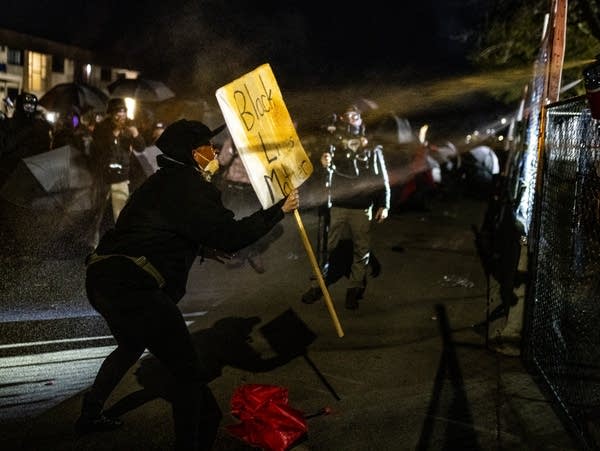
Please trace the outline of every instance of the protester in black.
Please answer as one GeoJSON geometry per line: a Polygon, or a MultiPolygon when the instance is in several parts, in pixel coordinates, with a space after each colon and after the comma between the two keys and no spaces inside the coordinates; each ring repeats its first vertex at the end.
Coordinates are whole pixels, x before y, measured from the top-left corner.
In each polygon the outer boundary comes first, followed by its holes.
{"type": "Polygon", "coordinates": [[[285,215],[299,206],[297,189],[269,209],[259,210],[245,218],[235,220],[232,212],[223,206],[219,190],[208,181],[216,160],[210,139],[221,131],[221,127],[212,131],[202,123],[195,121],[179,120],[168,127],[155,144],[164,153],[156,158],[160,168],[133,193],[113,228],[103,236],[96,250],[87,259],[86,290],[91,304],[106,320],[119,346],[104,361],[90,390],[85,394],[81,414],[75,429],[81,433],[118,427],[121,421],[103,416],[102,411],[105,401],[127,371],[147,349],[171,371],[177,382],[178,391],[173,398],[176,449],[211,449],[221,417],[221,412],[207,384],[212,376],[197,354],[182,315],[176,305],[185,292],[189,270],[198,255],[215,249],[227,253],[234,252],[252,243],[270,231],[285,215]]]}
{"type": "Polygon", "coordinates": [[[23,92],[17,96],[13,117],[0,121],[0,156],[2,164],[0,166],[0,187],[13,171],[22,159],[49,151],[52,143],[52,126],[38,111],[38,99],[34,94],[23,92]]]}
{"type": "Polygon", "coordinates": [[[6,255],[16,252],[39,252],[40,241],[32,238],[43,236],[36,229],[34,225],[40,216],[40,211],[21,207],[23,206],[18,199],[24,199],[23,194],[33,189],[42,189],[41,185],[28,183],[26,179],[21,180],[22,174],[18,167],[24,164],[23,159],[47,152],[51,149],[52,135],[52,126],[38,110],[38,99],[33,93],[21,92],[17,97],[13,116],[0,121],[0,187],[8,190],[0,198],[0,234],[4,248],[12,250],[6,255]],[[8,189],[11,184],[13,189],[8,189]]]}

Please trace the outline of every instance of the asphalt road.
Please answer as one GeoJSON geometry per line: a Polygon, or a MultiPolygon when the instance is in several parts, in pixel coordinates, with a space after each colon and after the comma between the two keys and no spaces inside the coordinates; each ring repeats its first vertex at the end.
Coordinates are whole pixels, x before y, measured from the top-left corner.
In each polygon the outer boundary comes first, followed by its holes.
{"type": "MultiPolygon", "coordinates": [[[[312,271],[293,216],[284,219],[284,234],[264,255],[266,273],[258,274],[248,265],[230,269],[212,259],[193,266],[186,295],[180,304],[194,336],[201,337],[217,329],[218,320],[257,317],[260,321],[247,331],[244,350],[266,360],[276,355],[271,342],[260,332],[260,328],[290,309],[317,338],[307,347],[306,358],[298,357],[266,371],[226,364],[221,375],[210,384],[224,415],[215,450],[248,450],[252,448],[227,433],[226,426],[238,422],[230,413],[230,400],[234,389],[248,383],[271,384],[288,388],[290,405],[308,414],[330,407],[332,414],[308,419],[308,434],[295,450],[353,451],[427,449],[576,449],[545,399],[517,359],[495,354],[485,347],[485,338],[471,326],[485,317],[487,284],[476,252],[471,224],[480,225],[485,203],[470,199],[436,200],[429,211],[398,213],[373,228],[373,248],[384,267],[380,277],[372,279],[358,311],[344,309],[344,279],[329,289],[344,336],[339,337],[324,302],[304,306],[300,301],[312,271]],[[404,246],[404,253],[391,250],[394,245],[404,246]]],[[[22,313],[6,312],[10,320],[0,323],[1,353],[0,412],[12,412],[0,424],[0,444],[3,449],[42,450],[94,450],[169,449],[172,442],[172,425],[169,404],[160,398],[129,408],[124,399],[142,387],[133,367],[107,404],[119,408],[126,425],[116,432],[76,437],[72,429],[79,410],[81,391],[86,388],[111,344],[101,323],[86,307],[82,289],[82,268],[77,259],[35,263],[67,276],[64,296],[42,284],[34,295],[20,296],[17,282],[11,296],[36,299],[35,305],[11,299],[11,305],[22,313]],[[16,346],[23,342],[80,339],[77,343],[16,346]],[[95,342],[84,337],[102,337],[95,342]]],[[[301,212],[302,221],[312,240],[316,235],[317,216],[313,210],[301,212]]],[[[217,349],[233,344],[227,341],[213,342],[217,349]]],[[[290,341],[298,338],[290,327],[290,341]]],[[[34,276],[39,273],[31,266],[29,273],[34,276]]]]}

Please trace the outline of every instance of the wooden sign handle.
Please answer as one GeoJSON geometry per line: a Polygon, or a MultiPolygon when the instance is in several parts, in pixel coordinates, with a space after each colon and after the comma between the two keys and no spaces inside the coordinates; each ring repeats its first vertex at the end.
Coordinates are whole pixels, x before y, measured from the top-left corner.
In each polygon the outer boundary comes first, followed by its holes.
{"type": "Polygon", "coordinates": [[[294,214],[302,240],[310,261],[314,273],[317,278],[320,287],[324,296],[325,302],[338,335],[340,338],[344,336],[344,334],[327,287],[324,280],[308,237],[298,210],[294,210],[294,214]]]}

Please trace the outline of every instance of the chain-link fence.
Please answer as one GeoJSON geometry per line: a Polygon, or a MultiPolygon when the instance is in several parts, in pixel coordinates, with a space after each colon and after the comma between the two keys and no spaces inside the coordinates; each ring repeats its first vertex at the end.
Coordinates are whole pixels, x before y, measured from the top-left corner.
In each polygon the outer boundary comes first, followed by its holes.
{"type": "Polygon", "coordinates": [[[600,136],[599,123],[592,119],[584,97],[577,97],[551,105],[545,109],[543,142],[538,171],[540,175],[537,185],[532,228],[529,235],[530,261],[530,278],[526,306],[524,344],[524,358],[540,376],[573,433],[590,449],[600,449],[600,136]]]}

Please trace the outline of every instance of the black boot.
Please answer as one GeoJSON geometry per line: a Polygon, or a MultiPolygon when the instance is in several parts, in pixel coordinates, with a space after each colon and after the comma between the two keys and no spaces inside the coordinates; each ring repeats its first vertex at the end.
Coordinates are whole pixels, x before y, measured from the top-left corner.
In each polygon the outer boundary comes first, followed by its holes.
{"type": "Polygon", "coordinates": [[[359,299],[362,299],[364,291],[364,289],[359,287],[351,288],[347,289],[346,294],[345,305],[346,309],[351,310],[355,310],[359,308],[359,299]]]}
{"type": "Polygon", "coordinates": [[[122,419],[108,417],[102,413],[102,403],[92,399],[89,392],[84,395],[83,399],[81,415],[77,420],[75,424],[75,432],[80,435],[81,435],[93,432],[113,430],[123,425],[122,419]]]}
{"type": "Polygon", "coordinates": [[[301,301],[306,304],[312,304],[316,302],[321,299],[322,295],[322,291],[320,287],[311,287],[310,289],[305,292],[302,296],[301,301]]]}

